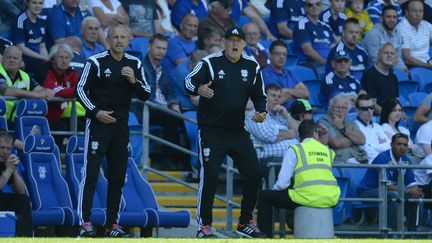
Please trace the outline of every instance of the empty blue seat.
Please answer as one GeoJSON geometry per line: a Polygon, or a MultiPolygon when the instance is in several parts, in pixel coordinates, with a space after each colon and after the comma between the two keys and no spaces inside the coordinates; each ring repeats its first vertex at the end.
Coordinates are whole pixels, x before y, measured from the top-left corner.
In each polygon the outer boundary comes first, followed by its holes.
{"type": "Polygon", "coordinates": [[[288,69],[296,75],[302,82],[310,80],[315,80],[319,79],[315,74],[315,72],[311,69],[307,67],[296,65],[292,65],[294,66],[289,66],[288,69]]]}
{"type": "Polygon", "coordinates": [[[418,81],[420,85],[420,91],[424,91],[424,89],[427,84],[432,82],[432,70],[426,68],[416,67],[410,69],[410,73],[413,80],[418,81]]]}
{"type": "Polygon", "coordinates": [[[410,106],[413,106],[418,107],[426,97],[429,94],[422,92],[413,92],[408,95],[408,100],[410,104],[410,106]]]}
{"type": "Polygon", "coordinates": [[[419,83],[417,81],[405,80],[403,81],[399,81],[398,83],[399,91],[399,95],[407,99],[408,99],[409,94],[413,93],[418,91],[419,87],[419,83]]]}
{"type": "Polygon", "coordinates": [[[32,202],[33,214],[33,225],[78,225],[78,217],[77,212],[73,208],[68,186],[66,182],[63,178],[59,167],[59,163],[53,153],[54,147],[54,140],[51,136],[41,135],[30,135],[25,139],[24,152],[24,158],[25,170],[24,174],[27,184],[32,202]]]}
{"type": "Polygon", "coordinates": [[[393,71],[393,72],[397,78],[398,81],[400,82],[410,80],[408,76],[403,70],[398,68],[394,68],[393,71]]]}
{"type": "Polygon", "coordinates": [[[304,84],[308,89],[309,90],[310,98],[308,99],[310,104],[314,107],[316,107],[320,108],[322,105],[319,99],[320,99],[320,90],[321,80],[313,79],[308,79],[310,80],[306,80],[302,81],[304,84]]]}
{"type": "Polygon", "coordinates": [[[251,21],[247,16],[241,15],[240,16],[236,22],[238,27],[243,28],[243,26],[249,23],[251,23],[251,21]]]}
{"type": "Polygon", "coordinates": [[[128,47],[126,48],[126,52],[130,54],[135,56],[141,60],[147,55],[148,45],[149,38],[148,40],[148,38],[136,37],[137,38],[132,38],[128,47]]]}

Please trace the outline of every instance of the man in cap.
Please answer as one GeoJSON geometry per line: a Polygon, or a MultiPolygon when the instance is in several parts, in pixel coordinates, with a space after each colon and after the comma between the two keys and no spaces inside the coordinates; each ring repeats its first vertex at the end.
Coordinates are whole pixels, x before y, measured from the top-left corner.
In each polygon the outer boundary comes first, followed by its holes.
{"type": "Polygon", "coordinates": [[[262,79],[258,64],[253,58],[242,54],[245,44],[245,37],[243,31],[238,26],[225,31],[225,50],[217,52],[202,59],[185,79],[185,90],[189,95],[200,95],[197,116],[199,131],[199,148],[201,168],[198,198],[197,219],[199,227],[196,237],[201,238],[215,238],[211,230],[212,218],[212,208],[221,164],[227,154],[232,158],[244,181],[244,186],[242,195],[241,212],[237,229],[239,235],[250,238],[260,238],[264,236],[254,223],[252,215],[255,205],[261,177],[258,159],[249,134],[244,128],[246,104],[250,98],[253,102],[256,111],[251,118],[256,122],[264,122],[266,115],[266,98],[264,91],[262,79]]]}
{"type": "Polygon", "coordinates": [[[312,120],[312,107],[309,102],[305,99],[297,99],[296,101],[292,103],[289,110],[290,114],[296,121],[300,122],[304,120],[312,120]]]}
{"type": "Polygon", "coordinates": [[[331,62],[333,70],[326,75],[324,82],[321,83],[321,95],[322,93],[324,103],[327,104],[329,100],[333,97],[338,94],[343,94],[349,96],[353,103],[359,92],[363,89],[360,82],[355,78],[350,75],[349,70],[352,62],[350,57],[346,51],[342,50],[335,53],[334,59],[331,62]]]}

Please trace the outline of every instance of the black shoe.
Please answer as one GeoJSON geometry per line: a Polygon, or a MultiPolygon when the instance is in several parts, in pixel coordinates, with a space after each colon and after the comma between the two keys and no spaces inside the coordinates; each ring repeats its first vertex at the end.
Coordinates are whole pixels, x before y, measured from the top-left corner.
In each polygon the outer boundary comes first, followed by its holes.
{"type": "Polygon", "coordinates": [[[105,232],[105,236],[107,237],[116,238],[128,238],[130,237],[129,234],[125,233],[121,226],[117,225],[118,224],[113,224],[111,228],[106,228],[105,232]]]}
{"type": "Polygon", "coordinates": [[[218,238],[212,233],[211,228],[211,226],[209,225],[204,225],[206,226],[201,226],[199,230],[197,231],[196,238],[218,238]]]}
{"type": "Polygon", "coordinates": [[[86,222],[80,226],[79,235],[81,237],[96,237],[96,232],[91,222],[86,222]]]}
{"type": "Polygon", "coordinates": [[[254,224],[253,220],[250,220],[248,224],[245,224],[243,225],[239,223],[237,228],[236,233],[241,236],[248,238],[266,238],[266,235],[260,231],[258,227],[254,224]]]}

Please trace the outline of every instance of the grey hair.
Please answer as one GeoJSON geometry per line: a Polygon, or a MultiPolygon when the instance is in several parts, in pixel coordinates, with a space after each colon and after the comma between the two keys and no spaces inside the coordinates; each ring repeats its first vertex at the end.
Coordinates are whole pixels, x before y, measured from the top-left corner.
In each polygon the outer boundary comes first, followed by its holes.
{"type": "Polygon", "coordinates": [[[71,47],[67,44],[63,43],[61,44],[55,44],[50,50],[49,54],[49,58],[52,59],[54,58],[60,49],[61,49],[71,55],[72,58],[73,56],[73,51],[71,47]]]}
{"type": "Polygon", "coordinates": [[[100,28],[100,24],[101,25],[99,20],[96,17],[92,16],[88,16],[86,17],[82,20],[81,27],[81,29],[84,29],[87,24],[89,24],[91,22],[97,22],[100,28]]]}
{"type": "Polygon", "coordinates": [[[349,111],[352,107],[352,106],[351,102],[347,96],[343,94],[337,94],[337,95],[330,99],[329,104],[328,110],[329,109],[330,111],[330,107],[333,106],[336,101],[340,100],[344,102],[345,102],[348,108],[347,110],[349,111]]]}

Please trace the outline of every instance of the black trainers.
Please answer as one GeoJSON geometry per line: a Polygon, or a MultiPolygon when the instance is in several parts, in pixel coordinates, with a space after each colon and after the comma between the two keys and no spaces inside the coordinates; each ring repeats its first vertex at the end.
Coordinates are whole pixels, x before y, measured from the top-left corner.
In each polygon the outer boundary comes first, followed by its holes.
{"type": "Polygon", "coordinates": [[[96,232],[91,222],[86,222],[80,226],[79,235],[81,237],[96,237],[96,232]]]}
{"type": "Polygon", "coordinates": [[[124,231],[122,227],[116,224],[113,224],[111,228],[106,228],[105,232],[105,236],[107,237],[118,238],[127,238],[131,237],[125,232],[124,231]]]}
{"type": "Polygon", "coordinates": [[[248,224],[245,224],[243,225],[239,223],[237,227],[236,233],[241,236],[248,238],[266,238],[266,235],[260,231],[258,227],[255,225],[253,220],[250,220],[248,224]]]}
{"type": "Polygon", "coordinates": [[[197,232],[196,237],[199,238],[217,238],[212,232],[211,230],[211,226],[209,225],[204,225],[206,226],[201,226],[199,230],[197,232]]]}

